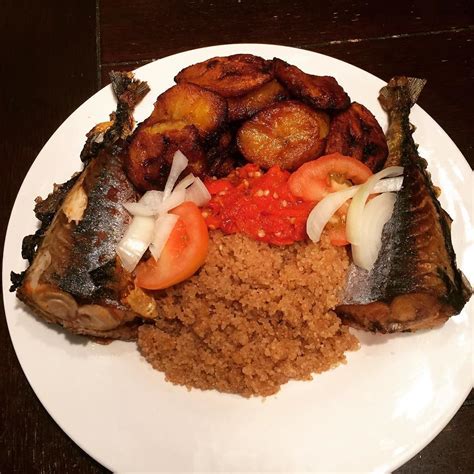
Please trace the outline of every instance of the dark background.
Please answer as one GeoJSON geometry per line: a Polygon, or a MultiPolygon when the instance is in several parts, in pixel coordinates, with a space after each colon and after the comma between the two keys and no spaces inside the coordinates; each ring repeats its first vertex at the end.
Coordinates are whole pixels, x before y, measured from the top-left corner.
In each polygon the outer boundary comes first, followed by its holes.
{"type": "MultiPolygon", "coordinates": [[[[309,49],[347,61],[387,80],[393,75],[402,74],[424,77],[429,81],[418,103],[449,133],[473,168],[474,1],[468,0],[434,1],[426,0],[391,3],[378,1],[355,2],[339,0],[329,2],[269,0],[184,1],[121,0],[41,1],[3,0],[0,12],[0,33],[2,49],[0,64],[1,127],[0,150],[2,173],[0,211],[2,247],[10,211],[21,182],[44,143],[69,114],[107,82],[107,73],[112,69],[133,69],[152,60],[185,50],[217,44],[240,42],[274,43],[309,49]]],[[[2,303],[0,322],[0,472],[104,472],[102,468],[67,437],[44,410],[26,381],[16,358],[8,335],[2,303]]],[[[472,392],[456,416],[428,447],[397,471],[401,473],[472,473],[474,469],[474,396],[472,392]]]]}

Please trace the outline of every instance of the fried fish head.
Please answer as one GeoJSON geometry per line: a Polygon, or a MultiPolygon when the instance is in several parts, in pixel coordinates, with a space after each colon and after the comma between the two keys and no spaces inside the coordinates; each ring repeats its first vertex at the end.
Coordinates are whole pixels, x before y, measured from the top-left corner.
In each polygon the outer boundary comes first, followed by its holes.
{"type": "Polygon", "coordinates": [[[230,97],[227,99],[228,107],[228,121],[239,121],[248,119],[261,110],[275,103],[288,98],[288,93],[284,87],[276,80],[274,79],[255,90],[241,96],[234,97],[230,97]]]}
{"type": "Polygon", "coordinates": [[[179,84],[184,83],[192,83],[217,93],[224,97],[233,97],[242,95],[258,88],[273,78],[271,62],[267,61],[260,57],[249,54],[236,54],[231,56],[221,57],[215,57],[207,60],[187,67],[180,71],[174,80],[179,84]]]}
{"type": "Polygon", "coordinates": [[[259,112],[251,119],[243,124],[237,134],[237,143],[240,151],[247,160],[257,164],[262,168],[267,169],[274,165],[279,165],[282,169],[291,170],[296,169],[305,162],[320,156],[325,148],[326,139],[329,129],[329,118],[327,114],[321,111],[317,111],[302,103],[294,101],[284,101],[275,104],[259,112]]]}
{"type": "Polygon", "coordinates": [[[379,124],[373,114],[366,107],[354,101],[348,109],[337,114],[333,118],[331,122],[326,148],[326,154],[337,152],[347,156],[351,156],[366,164],[374,173],[382,169],[388,156],[388,148],[385,136],[379,124]]]}
{"type": "Polygon", "coordinates": [[[302,100],[316,109],[344,110],[350,105],[350,98],[344,90],[332,76],[319,76],[307,74],[295,66],[291,65],[280,59],[276,58],[273,61],[274,75],[294,97],[302,100]]]}
{"type": "Polygon", "coordinates": [[[174,86],[162,93],[155,102],[154,109],[150,117],[146,120],[146,124],[153,127],[153,133],[163,133],[173,130],[179,130],[191,125],[197,129],[201,137],[207,137],[220,129],[226,121],[227,117],[227,102],[217,94],[196,85],[187,83],[174,86]]]}

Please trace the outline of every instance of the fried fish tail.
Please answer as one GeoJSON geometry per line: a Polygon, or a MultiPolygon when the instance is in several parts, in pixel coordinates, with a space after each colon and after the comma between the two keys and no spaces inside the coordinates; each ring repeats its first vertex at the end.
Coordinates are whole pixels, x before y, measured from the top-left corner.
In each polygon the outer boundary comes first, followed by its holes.
{"type": "Polygon", "coordinates": [[[117,101],[117,106],[116,111],[111,114],[109,121],[103,122],[98,124],[89,131],[87,135],[87,140],[80,155],[81,161],[86,164],[97,155],[101,149],[106,148],[112,152],[120,151],[123,146],[123,142],[133,131],[135,124],[133,113],[135,108],[150,90],[148,84],[135,78],[133,72],[123,72],[111,71],[110,76],[112,88],[117,101]],[[116,146],[116,150],[112,150],[112,146],[116,146]]]}

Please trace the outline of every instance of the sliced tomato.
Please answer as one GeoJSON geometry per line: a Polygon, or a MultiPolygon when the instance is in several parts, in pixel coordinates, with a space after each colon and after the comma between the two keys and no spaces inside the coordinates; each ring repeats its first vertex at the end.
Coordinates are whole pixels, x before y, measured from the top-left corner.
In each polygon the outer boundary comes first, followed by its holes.
{"type": "Polygon", "coordinates": [[[329,155],[323,156],[315,160],[305,163],[292,174],[288,182],[292,194],[306,201],[313,201],[318,202],[328,194],[341,189],[351,184],[360,184],[364,182],[372,175],[372,171],[365,164],[354,158],[343,155],[339,153],[334,153],[329,155]]]}
{"type": "Polygon", "coordinates": [[[136,285],[141,288],[154,290],[167,288],[189,278],[201,267],[205,260],[208,252],[209,239],[207,226],[199,208],[193,202],[185,202],[170,212],[180,216],[157,262],[153,256],[136,268],[136,285]]]}
{"type": "Polygon", "coordinates": [[[332,245],[337,246],[344,246],[349,244],[346,235],[346,218],[349,205],[348,201],[341,206],[335,214],[331,217],[329,221],[326,225],[324,230],[327,234],[329,238],[332,245]]]}
{"type": "Polygon", "coordinates": [[[335,246],[344,246],[349,244],[346,235],[346,227],[345,222],[342,221],[335,224],[327,224],[325,228],[329,237],[331,244],[335,246]]]}

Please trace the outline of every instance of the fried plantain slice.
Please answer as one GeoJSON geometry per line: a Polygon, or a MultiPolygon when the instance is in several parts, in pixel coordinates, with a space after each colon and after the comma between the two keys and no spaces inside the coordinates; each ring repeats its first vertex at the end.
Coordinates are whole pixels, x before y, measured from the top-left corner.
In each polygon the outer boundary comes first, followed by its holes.
{"type": "Polygon", "coordinates": [[[248,119],[264,108],[284,99],[288,98],[288,94],[285,88],[276,80],[272,80],[257,89],[242,96],[234,97],[230,97],[227,99],[228,107],[228,117],[229,121],[236,121],[248,119]]]}
{"type": "Polygon", "coordinates": [[[304,101],[315,108],[320,109],[342,110],[347,108],[350,104],[350,98],[333,77],[329,76],[318,76],[307,74],[295,66],[291,65],[280,59],[274,58],[273,63],[275,76],[289,91],[293,96],[304,101]]]}
{"type": "Polygon", "coordinates": [[[178,84],[185,83],[193,83],[226,97],[231,97],[245,94],[259,87],[272,79],[272,71],[271,62],[267,61],[260,57],[249,54],[237,54],[225,57],[215,57],[185,68],[179,72],[175,79],[178,84]]]}
{"type": "Polygon", "coordinates": [[[189,160],[188,171],[198,175],[203,175],[207,165],[206,156],[197,127],[191,125],[187,125],[180,129],[173,129],[158,133],[154,130],[154,126],[147,126],[144,122],[135,133],[130,144],[125,160],[125,169],[129,178],[136,187],[142,191],[153,189],[162,189],[166,182],[170,169],[174,154],[179,148],[189,160]]]}
{"type": "Polygon", "coordinates": [[[338,152],[344,155],[353,157],[365,163],[374,173],[382,169],[385,163],[388,153],[388,148],[385,136],[377,120],[369,110],[359,103],[353,102],[348,109],[335,115],[332,120],[326,146],[326,154],[338,152]]]}
{"type": "Polygon", "coordinates": [[[152,133],[149,127],[140,126],[134,134],[124,161],[124,165],[127,175],[136,188],[142,191],[153,189],[159,189],[162,184],[166,181],[166,177],[169,172],[172,156],[169,147],[169,141],[165,139],[164,135],[157,133],[152,133]]]}
{"type": "Polygon", "coordinates": [[[153,127],[153,133],[164,133],[169,131],[182,129],[189,125],[195,126],[203,138],[215,132],[225,123],[227,116],[227,103],[222,97],[212,92],[193,84],[180,84],[172,87],[160,95],[155,103],[154,109],[150,117],[146,120],[146,124],[153,127]]]}
{"type": "Polygon", "coordinates": [[[324,149],[329,128],[329,118],[327,114],[321,111],[316,111],[302,103],[294,101],[284,101],[275,104],[257,113],[253,118],[243,124],[237,134],[237,143],[241,152],[247,160],[253,162],[266,169],[278,164],[282,169],[294,170],[307,161],[319,157],[324,149]]]}
{"type": "Polygon", "coordinates": [[[242,157],[238,150],[236,142],[235,130],[227,130],[217,138],[215,143],[207,150],[207,168],[206,175],[211,176],[222,177],[226,176],[238,166],[243,164],[242,157]]]}
{"type": "Polygon", "coordinates": [[[179,149],[188,159],[189,163],[186,172],[194,174],[198,176],[203,176],[206,174],[207,164],[205,148],[199,135],[197,128],[191,125],[189,125],[182,129],[168,132],[166,135],[170,142],[170,148],[173,154],[179,149]]]}

